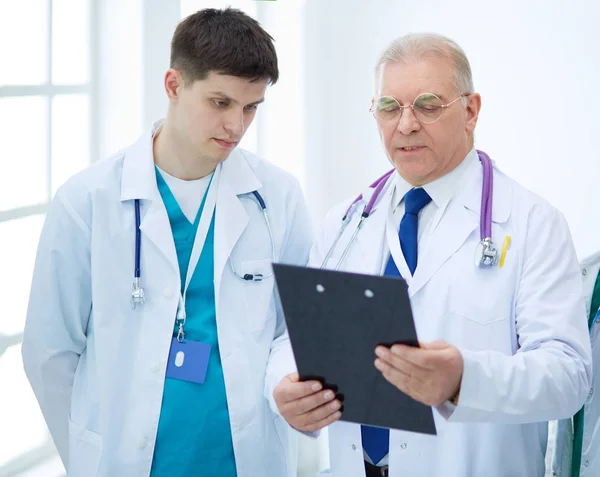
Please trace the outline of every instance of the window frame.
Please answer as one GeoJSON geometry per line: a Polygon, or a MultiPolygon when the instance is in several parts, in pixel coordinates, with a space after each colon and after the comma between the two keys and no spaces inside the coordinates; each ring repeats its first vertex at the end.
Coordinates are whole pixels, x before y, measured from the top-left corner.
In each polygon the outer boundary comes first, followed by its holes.
{"type": "MultiPolygon", "coordinates": [[[[48,106],[45,120],[48,128],[47,140],[45,147],[47,154],[47,194],[44,201],[37,204],[0,211],[0,223],[33,216],[46,214],[53,196],[52,169],[52,136],[53,130],[52,118],[54,97],[61,95],[86,95],[89,99],[89,138],[90,164],[97,160],[99,138],[98,129],[99,120],[98,116],[99,108],[98,100],[99,38],[98,16],[99,10],[99,0],[88,0],[88,43],[89,47],[88,56],[90,75],[87,83],[64,85],[52,83],[53,47],[53,13],[54,0],[45,0],[47,4],[47,36],[46,52],[48,60],[47,65],[47,79],[44,84],[34,85],[10,85],[0,86],[0,98],[37,96],[46,97],[48,106]]],[[[46,440],[43,444],[26,451],[0,466],[0,475],[17,476],[45,463],[57,458],[55,446],[49,433],[46,440]]],[[[10,347],[22,345],[23,331],[13,334],[7,335],[0,332],[0,358],[10,347]]]]}

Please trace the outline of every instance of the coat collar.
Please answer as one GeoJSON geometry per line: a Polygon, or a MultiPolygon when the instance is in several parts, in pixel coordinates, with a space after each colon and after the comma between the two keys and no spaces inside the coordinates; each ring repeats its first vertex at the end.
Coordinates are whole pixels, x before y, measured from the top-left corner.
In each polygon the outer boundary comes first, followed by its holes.
{"type": "MultiPolygon", "coordinates": [[[[153,151],[153,141],[155,133],[162,124],[162,120],[157,122],[126,151],[123,165],[121,189],[121,201],[137,199],[153,200],[160,199],[156,182],[153,151]]],[[[251,168],[246,157],[246,151],[236,148],[223,163],[222,180],[226,180],[231,190],[236,195],[244,194],[259,189],[262,185],[251,168]]]]}
{"type": "MultiPolygon", "coordinates": [[[[154,127],[126,151],[123,166],[121,190],[121,201],[142,200],[142,218],[140,229],[146,238],[155,245],[166,258],[174,269],[178,269],[177,257],[167,213],[158,190],[155,173],[152,142],[155,132],[162,122],[157,122],[154,127]]],[[[262,185],[250,164],[252,159],[248,153],[240,149],[235,149],[223,163],[218,188],[216,203],[216,213],[219,218],[216,222],[215,231],[215,243],[219,244],[215,249],[215,285],[217,297],[220,289],[220,281],[228,259],[248,223],[248,215],[238,196],[260,189],[262,185]]]]}

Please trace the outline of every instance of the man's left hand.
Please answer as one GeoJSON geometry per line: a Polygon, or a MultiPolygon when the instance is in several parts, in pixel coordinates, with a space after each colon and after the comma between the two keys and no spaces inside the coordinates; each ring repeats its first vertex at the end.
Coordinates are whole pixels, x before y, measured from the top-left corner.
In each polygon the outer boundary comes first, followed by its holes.
{"type": "Polygon", "coordinates": [[[375,366],[391,384],[414,399],[429,406],[437,406],[454,397],[459,392],[463,369],[463,359],[459,349],[443,341],[436,341],[431,343],[420,343],[420,348],[403,345],[393,345],[390,349],[379,345],[375,351],[378,358],[375,361],[375,366]]]}

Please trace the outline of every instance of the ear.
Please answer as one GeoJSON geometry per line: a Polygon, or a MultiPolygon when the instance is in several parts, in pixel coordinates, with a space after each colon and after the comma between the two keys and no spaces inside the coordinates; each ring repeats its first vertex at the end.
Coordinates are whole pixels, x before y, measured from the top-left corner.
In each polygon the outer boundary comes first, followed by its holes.
{"type": "Polygon", "coordinates": [[[467,98],[467,102],[465,110],[466,114],[466,128],[468,134],[472,134],[475,129],[481,107],[481,96],[477,93],[472,93],[467,98]]]}
{"type": "Polygon", "coordinates": [[[165,90],[170,101],[177,101],[179,94],[180,90],[183,86],[183,79],[180,71],[172,68],[171,68],[165,73],[164,84],[165,90]]]}

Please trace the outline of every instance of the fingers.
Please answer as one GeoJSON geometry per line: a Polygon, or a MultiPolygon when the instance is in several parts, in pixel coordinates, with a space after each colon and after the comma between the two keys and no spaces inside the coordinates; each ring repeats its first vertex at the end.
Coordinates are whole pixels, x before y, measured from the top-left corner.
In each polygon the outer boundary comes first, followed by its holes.
{"type": "Polygon", "coordinates": [[[324,404],[319,407],[309,412],[291,417],[296,423],[296,425],[304,430],[312,430],[320,429],[318,426],[314,429],[311,427],[316,425],[320,422],[327,419],[337,412],[341,412],[341,403],[337,400],[324,404]]]}
{"type": "Polygon", "coordinates": [[[297,375],[292,375],[286,376],[274,390],[274,397],[279,407],[280,406],[313,394],[321,390],[323,385],[317,381],[310,381],[302,382],[298,381],[298,376],[297,375]]]}
{"type": "Polygon", "coordinates": [[[382,374],[386,380],[404,392],[406,392],[407,385],[411,380],[411,376],[407,373],[401,369],[395,368],[395,367],[380,359],[375,360],[375,366],[382,374]]]}
{"type": "Polygon", "coordinates": [[[429,369],[428,364],[427,357],[423,355],[424,350],[401,345],[395,345],[390,349],[382,346],[378,346],[375,351],[376,356],[387,364],[395,368],[404,370],[406,372],[412,374],[429,369]]]}
{"type": "Polygon", "coordinates": [[[319,392],[284,404],[280,410],[280,412],[297,416],[303,414],[307,413],[318,408],[331,401],[335,398],[335,394],[330,389],[325,391],[319,392]]]}
{"type": "Polygon", "coordinates": [[[380,370],[385,379],[401,391],[418,401],[431,406],[437,406],[456,394],[456,390],[459,389],[464,365],[460,351],[447,343],[439,341],[427,344],[420,348],[412,348],[400,345],[394,345],[391,351],[383,347],[378,347],[376,353],[378,357],[375,362],[375,367],[380,370]]]}
{"type": "MultiPolygon", "coordinates": [[[[340,419],[342,413],[338,410],[328,414],[325,418],[319,419],[318,418],[321,414],[316,413],[321,409],[314,411],[313,410],[312,419],[317,419],[317,420],[307,423],[302,430],[310,432],[315,432],[331,424],[340,419]]],[[[329,406],[325,405],[321,406],[326,408],[329,406]]],[[[322,413],[325,414],[325,411],[322,413]]]]}
{"type": "Polygon", "coordinates": [[[326,426],[340,418],[342,405],[340,401],[335,398],[335,393],[330,390],[323,390],[321,383],[314,381],[300,382],[297,375],[289,375],[281,381],[274,391],[274,397],[280,413],[291,426],[299,430],[313,432],[326,426]]]}

